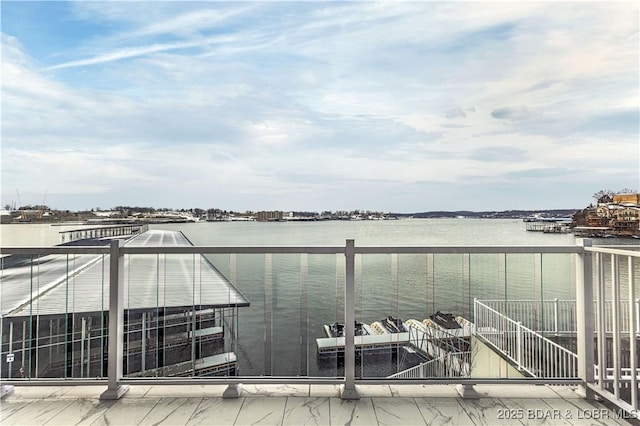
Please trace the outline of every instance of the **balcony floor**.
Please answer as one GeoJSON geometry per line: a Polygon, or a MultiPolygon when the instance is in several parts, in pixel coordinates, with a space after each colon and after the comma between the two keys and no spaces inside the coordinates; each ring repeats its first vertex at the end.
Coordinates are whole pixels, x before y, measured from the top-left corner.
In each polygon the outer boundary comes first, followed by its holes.
{"type": "Polygon", "coordinates": [[[225,385],[161,386],[132,386],[127,394],[119,401],[99,401],[99,395],[105,390],[105,386],[69,386],[62,387],[28,386],[15,386],[15,392],[0,402],[0,424],[5,425],[143,425],[147,424],[186,425],[251,425],[258,424],[271,425],[336,424],[363,425],[427,425],[562,424],[631,424],[621,418],[618,411],[609,409],[601,403],[583,400],[569,387],[521,385],[484,385],[475,387],[482,399],[461,399],[452,385],[357,385],[362,399],[355,401],[344,401],[339,398],[339,387],[332,385],[244,385],[241,399],[221,399],[225,385]]]}

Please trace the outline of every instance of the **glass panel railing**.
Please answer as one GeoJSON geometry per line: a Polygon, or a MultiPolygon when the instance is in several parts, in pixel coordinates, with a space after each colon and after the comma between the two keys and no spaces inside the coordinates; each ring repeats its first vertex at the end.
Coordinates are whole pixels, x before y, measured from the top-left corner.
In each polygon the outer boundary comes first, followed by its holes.
{"type": "Polygon", "coordinates": [[[469,266],[469,256],[464,254],[393,254],[363,255],[362,289],[360,293],[364,322],[373,321],[368,324],[369,335],[361,336],[359,356],[357,375],[366,378],[394,377],[399,378],[442,377],[441,358],[446,355],[444,351],[448,348],[453,357],[464,358],[466,342],[458,340],[457,336],[443,336],[438,340],[434,339],[434,334],[440,334],[433,326],[432,318],[450,315],[462,317],[468,315],[471,304],[469,266]]]}
{"type": "MultiPolygon", "coordinates": [[[[479,254],[475,253],[469,255],[469,292],[472,298],[478,298],[484,300],[504,300],[506,295],[507,286],[506,286],[505,263],[506,256],[503,254],[479,254]]],[[[468,319],[473,320],[472,314],[468,319]]],[[[469,312],[473,313],[473,307],[469,312]]]]}
{"type": "MultiPolygon", "coordinates": [[[[125,306],[124,371],[125,378],[222,375],[289,377],[343,377],[344,367],[341,343],[321,347],[318,339],[323,339],[333,323],[344,324],[345,255],[341,254],[164,254],[150,253],[124,255],[125,306]]],[[[438,358],[417,377],[439,377],[450,374],[492,377],[493,371],[472,370],[473,344],[465,333],[472,333],[471,322],[483,331],[477,334],[493,347],[509,378],[519,372],[529,377],[575,377],[573,359],[564,352],[575,352],[575,268],[574,255],[547,253],[443,253],[397,254],[384,247],[380,254],[357,254],[355,258],[355,319],[362,323],[357,334],[377,335],[376,329],[389,332],[395,319],[404,320],[407,336],[386,342],[357,337],[356,377],[389,377],[438,358]],[[430,325],[438,313],[458,323],[462,331],[453,333],[430,325]],[[485,306],[482,316],[476,316],[476,298],[485,306]]],[[[20,264],[2,258],[2,377],[55,378],[106,377],[107,361],[109,255],[64,255],[23,258],[20,264]],[[18,278],[28,283],[27,299],[17,304],[12,281],[18,278]],[[55,311],[48,310],[55,295],[55,311]],[[21,311],[9,310],[12,303],[21,311]]],[[[601,255],[602,268],[593,274],[603,278],[603,315],[605,327],[613,321],[613,280],[620,283],[621,307],[618,311],[620,332],[629,321],[628,280],[637,281],[627,258],[601,255]]]]}
{"type": "Polygon", "coordinates": [[[269,317],[270,331],[270,351],[267,355],[271,357],[270,375],[277,376],[306,376],[307,346],[307,338],[306,321],[309,315],[306,311],[305,288],[306,283],[305,278],[301,271],[302,262],[301,255],[276,254],[272,256],[266,254],[266,259],[270,266],[269,271],[265,270],[265,298],[265,312],[271,311],[269,317]]]}
{"type": "Polygon", "coordinates": [[[465,270],[465,255],[461,254],[434,254],[434,303],[436,311],[454,313],[461,316],[464,312],[469,300],[468,287],[464,282],[465,270]]]}
{"type": "Polygon", "coordinates": [[[197,254],[149,254],[125,256],[125,298],[124,369],[127,378],[215,376],[236,375],[237,357],[236,341],[238,321],[237,307],[247,303],[207,257],[197,254]]]}
{"type": "Polygon", "coordinates": [[[382,332],[387,323],[392,318],[398,318],[398,254],[368,254],[355,256],[355,319],[359,323],[356,329],[359,335],[356,339],[356,377],[366,378],[371,377],[386,377],[397,371],[398,353],[397,347],[399,343],[386,340],[382,337],[375,341],[375,336],[382,332]]]}
{"type": "Polygon", "coordinates": [[[52,378],[60,379],[105,377],[104,356],[106,352],[104,307],[108,304],[108,256],[95,254],[29,255],[14,254],[0,258],[2,273],[0,279],[2,314],[0,328],[2,336],[0,376],[4,379],[29,379],[52,378]]]}
{"type": "Polygon", "coordinates": [[[575,303],[560,304],[553,299],[570,296],[574,287],[574,266],[570,255],[530,253],[452,254],[430,254],[368,254],[356,259],[356,318],[362,318],[374,336],[357,339],[356,346],[360,345],[356,375],[365,378],[394,376],[400,378],[439,377],[456,377],[475,374],[472,370],[474,322],[485,329],[485,339],[497,352],[494,359],[485,352],[479,354],[490,367],[478,367],[474,377],[491,377],[504,373],[502,377],[576,377],[575,357],[569,350],[575,347],[575,333],[568,337],[555,333],[552,340],[545,335],[552,333],[551,325],[560,324],[564,327],[565,318],[574,319],[575,303]],[[484,312],[479,318],[475,317],[474,299],[484,300],[492,316],[484,312]],[[505,364],[497,370],[493,364],[501,360],[505,364]],[[563,367],[557,370],[555,358],[563,367]]]}
{"type": "Polygon", "coordinates": [[[494,299],[484,296],[477,297],[497,310],[534,331],[542,333],[575,330],[575,279],[573,275],[574,266],[569,255],[561,254],[513,254],[506,256],[505,288],[501,298],[494,299]]]}
{"type": "MultiPolygon", "coordinates": [[[[503,300],[489,300],[478,297],[479,301],[476,305],[476,320],[477,334],[480,338],[479,342],[487,343],[499,357],[496,361],[503,364],[504,375],[500,374],[496,377],[514,377],[521,376],[531,378],[577,378],[577,366],[575,325],[575,300],[567,300],[575,286],[575,266],[571,255],[547,253],[504,254],[505,287],[503,300]]],[[[488,374],[496,374],[489,369],[488,374]]]]}
{"type": "Polygon", "coordinates": [[[270,272],[272,268],[271,260],[260,254],[251,254],[247,255],[234,255],[236,281],[234,283],[240,292],[250,301],[251,305],[238,311],[239,324],[238,333],[238,373],[243,376],[252,376],[269,375],[272,367],[271,356],[271,317],[267,307],[272,301],[265,296],[273,284],[265,279],[265,273],[271,276],[270,272]]]}
{"type": "Polygon", "coordinates": [[[125,256],[125,301],[124,368],[126,378],[221,375],[289,377],[336,377],[344,374],[342,347],[335,338],[325,341],[333,323],[344,323],[344,255],[326,254],[233,254],[205,256],[198,254],[134,254],[125,256]],[[224,354],[230,360],[228,369],[216,367],[224,354]]]}
{"type": "Polygon", "coordinates": [[[244,254],[235,256],[237,279],[234,284],[250,303],[248,307],[239,308],[238,347],[238,372],[241,376],[334,377],[342,374],[340,348],[335,339],[326,340],[334,323],[344,323],[344,256],[305,254],[284,254],[248,255],[244,254]]]}
{"type": "Polygon", "coordinates": [[[313,377],[344,377],[344,356],[340,352],[337,339],[330,338],[341,332],[339,325],[344,323],[345,255],[319,255],[308,255],[307,296],[308,315],[307,332],[308,376],[313,377]]]}

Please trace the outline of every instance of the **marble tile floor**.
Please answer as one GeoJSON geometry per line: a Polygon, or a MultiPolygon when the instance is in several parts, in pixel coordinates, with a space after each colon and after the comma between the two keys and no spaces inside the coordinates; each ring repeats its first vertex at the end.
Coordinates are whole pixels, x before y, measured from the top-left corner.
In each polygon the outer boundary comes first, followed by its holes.
{"type": "Polygon", "coordinates": [[[225,385],[168,386],[132,386],[127,394],[118,401],[100,401],[99,396],[104,390],[105,386],[71,386],[67,387],[15,386],[15,393],[0,401],[0,424],[5,425],[354,425],[489,425],[506,424],[609,425],[629,424],[619,413],[598,402],[581,399],[570,387],[503,385],[475,386],[481,399],[461,399],[453,385],[357,385],[362,399],[355,401],[344,401],[339,398],[339,387],[331,385],[297,385],[244,385],[241,397],[237,399],[221,399],[225,385]]]}

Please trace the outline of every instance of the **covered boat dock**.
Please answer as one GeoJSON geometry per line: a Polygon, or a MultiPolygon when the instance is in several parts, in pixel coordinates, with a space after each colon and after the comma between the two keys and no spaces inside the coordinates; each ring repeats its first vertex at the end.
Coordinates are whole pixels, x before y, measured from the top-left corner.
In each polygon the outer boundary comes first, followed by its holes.
{"type": "MultiPolygon", "coordinates": [[[[198,254],[130,254],[124,256],[124,318],[124,375],[145,376],[177,372],[181,375],[232,374],[236,368],[237,308],[249,306],[248,301],[205,256],[198,254]]],[[[109,295],[109,256],[104,254],[88,254],[64,255],[51,254],[42,256],[15,255],[2,257],[2,290],[0,328],[2,335],[1,360],[1,378],[21,377],[106,377],[109,295]]],[[[157,230],[150,230],[125,239],[125,247],[176,247],[193,245],[181,232],[157,230]]],[[[94,240],[94,245],[108,244],[112,237],[94,240]]]]}

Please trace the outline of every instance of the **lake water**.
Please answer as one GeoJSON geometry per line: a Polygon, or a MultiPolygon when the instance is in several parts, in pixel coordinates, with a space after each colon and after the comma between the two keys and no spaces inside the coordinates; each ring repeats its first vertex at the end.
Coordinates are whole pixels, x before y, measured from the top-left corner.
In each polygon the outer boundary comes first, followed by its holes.
{"type": "MultiPolygon", "coordinates": [[[[238,351],[239,371],[241,375],[330,376],[339,375],[342,367],[339,359],[317,359],[315,339],[324,336],[322,325],[344,320],[344,255],[214,255],[209,258],[251,302],[251,306],[239,309],[238,351]]],[[[402,319],[414,318],[420,321],[439,310],[473,319],[473,298],[524,300],[574,299],[574,260],[571,255],[495,254],[437,254],[433,255],[360,255],[356,257],[356,319],[368,323],[393,315],[402,319]]],[[[356,246],[508,245],[574,245],[576,239],[570,234],[546,234],[526,231],[521,220],[444,219],[423,220],[292,222],[220,222],[154,225],[153,228],[182,231],[194,244],[218,246],[285,245],[315,246],[320,245],[344,245],[346,239],[355,239],[356,246]]],[[[58,232],[79,227],[75,225],[62,227],[43,225],[1,225],[1,246],[32,245],[52,245],[61,242],[58,232]]],[[[412,360],[390,353],[381,353],[358,361],[362,376],[386,375],[401,369],[412,360]]]]}
{"type": "MultiPolygon", "coordinates": [[[[473,297],[486,298],[571,298],[573,265],[569,255],[545,255],[543,260],[533,255],[433,255],[363,255],[356,258],[356,319],[369,323],[391,315],[404,319],[413,318],[422,320],[438,310],[471,317],[473,297]],[[546,272],[539,272],[542,262],[546,272]]],[[[328,376],[340,375],[341,365],[337,359],[316,359],[315,339],[323,336],[323,324],[344,320],[344,256],[296,255],[273,255],[269,265],[264,256],[238,256],[234,283],[252,303],[251,307],[240,310],[239,353],[241,374],[256,374],[328,376]],[[265,273],[272,275],[269,284],[265,286],[265,273]]],[[[218,223],[179,225],[163,225],[162,228],[180,230],[197,245],[344,245],[346,239],[351,238],[360,246],[497,245],[574,245],[574,237],[568,233],[553,235],[527,232],[521,220],[443,219],[439,220],[345,221],[274,223],[218,223]]],[[[387,352],[357,360],[364,377],[390,374],[403,369],[413,361],[387,352]]],[[[226,274],[231,274],[226,256],[213,256],[213,262],[226,274]]]]}

